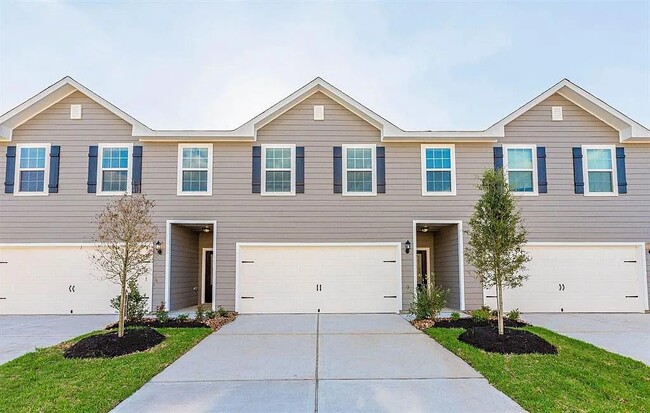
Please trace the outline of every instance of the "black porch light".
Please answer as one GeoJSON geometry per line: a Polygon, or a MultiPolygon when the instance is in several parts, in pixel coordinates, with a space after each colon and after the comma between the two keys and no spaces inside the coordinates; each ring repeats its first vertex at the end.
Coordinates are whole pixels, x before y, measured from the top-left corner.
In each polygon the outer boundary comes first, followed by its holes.
{"type": "Polygon", "coordinates": [[[158,240],[155,244],[155,249],[156,251],[160,256],[163,252],[162,247],[162,243],[159,241],[158,240]]]}
{"type": "Polygon", "coordinates": [[[410,253],[411,247],[411,243],[408,239],[405,243],[405,253],[408,254],[410,253]]]}

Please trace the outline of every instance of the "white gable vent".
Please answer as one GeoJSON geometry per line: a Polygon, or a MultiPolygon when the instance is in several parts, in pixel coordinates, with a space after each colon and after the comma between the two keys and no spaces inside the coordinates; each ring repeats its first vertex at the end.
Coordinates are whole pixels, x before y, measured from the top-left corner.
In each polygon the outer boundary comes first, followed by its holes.
{"type": "Polygon", "coordinates": [[[314,120],[319,121],[325,120],[324,119],[324,106],[322,105],[314,105],[314,120]]]}
{"type": "Polygon", "coordinates": [[[82,105],[80,104],[73,104],[71,105],[70,106],[70,119],[81,119],[82,117],[82,105]]]}
{"type": "Polygon", "coordinates": [[[553,106],[552,109],[552,120],[555,121],[562,121],[563,119],[563,108],[560,106],[553,106]]]}

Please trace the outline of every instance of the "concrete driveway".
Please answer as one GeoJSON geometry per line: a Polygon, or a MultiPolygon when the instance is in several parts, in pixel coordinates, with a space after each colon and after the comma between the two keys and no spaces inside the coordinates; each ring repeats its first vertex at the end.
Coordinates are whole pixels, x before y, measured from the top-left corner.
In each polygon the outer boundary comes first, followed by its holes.
{"type": "Polygon", "coordinates": [[[117,407],[115,412],[175,412],[179,411],[210,412],[428,412],[436,411],[457,412],[479,411],[484,412],[523,411],[516,403],[494,388],[475,370],[430,338],[412,327],[408,322],[398,315],[368,315],[242,315],[234,322],[204,340],[117,407]]]}
{"type": "Polygon", "coordinates": [[[557,314],[524,314],[522,318],[534,325],[540,326],[568,336],[577,339],[584,341],[605,349],[643,362],[650,365],[650,314],[571,314],[567,313],[557,314]]]}
{"type": "Polygon", "coordinates": [[[108,324],[117,320],[116,315],[0,315],[0,365],[38,348],[48,347],[92,331],[104,328],[108,324]]]}

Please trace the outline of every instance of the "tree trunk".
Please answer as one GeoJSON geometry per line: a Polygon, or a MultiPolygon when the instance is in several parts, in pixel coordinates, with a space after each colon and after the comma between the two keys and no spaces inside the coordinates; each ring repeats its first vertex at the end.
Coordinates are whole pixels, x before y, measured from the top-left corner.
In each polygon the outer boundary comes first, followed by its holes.
{"type": "Polygon", "coordinates": [[[124,335],[125,308],[126,304],[126,282],[121,282],[121,293],[120,304],[118,324],[118,337],[123,337],[124,335]]]}
{"type": "Polygon", "coordinates": [[[499,335],[503,335],[504,333],[503,309],[503,289],[502,285],[499,281],[497,284],[497,292],[498,314],[498,331],[499,335]]]}

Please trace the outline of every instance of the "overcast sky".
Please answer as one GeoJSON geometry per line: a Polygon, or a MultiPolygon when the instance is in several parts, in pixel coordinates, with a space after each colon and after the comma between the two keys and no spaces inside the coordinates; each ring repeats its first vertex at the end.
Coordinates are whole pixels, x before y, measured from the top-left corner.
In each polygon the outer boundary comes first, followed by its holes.
{"type": "Polygon", "coordinates": [[[361,4],[327,3],[225,4],[201,2],[189,3],[173,2],[15,3],[0,0],[0,108],[2,114],[68,74],[150,127],[157,129],[230,129],[240,125],[319,75],[403,129],[485,129],[565,76],[644,125],[650,126],[650,2],[496,3],[451,4],[439,3],[367,3],[361,4]]]}

